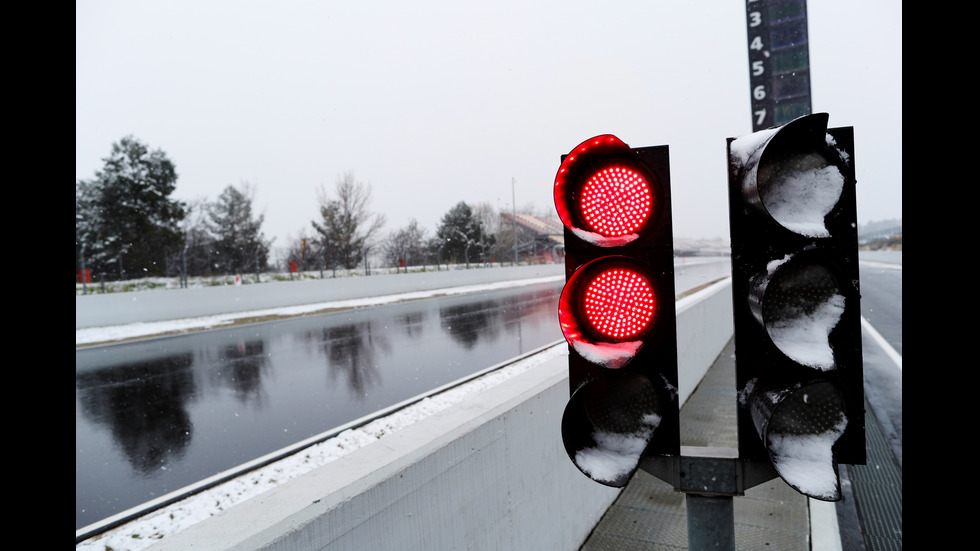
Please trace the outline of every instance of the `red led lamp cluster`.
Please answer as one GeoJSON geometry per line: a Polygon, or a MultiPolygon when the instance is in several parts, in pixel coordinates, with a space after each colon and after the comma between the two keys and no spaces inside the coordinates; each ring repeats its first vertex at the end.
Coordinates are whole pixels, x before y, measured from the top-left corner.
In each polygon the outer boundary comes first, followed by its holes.
{"type": "Polygon", "coordinates": [[[583,294],[584,310],[587,319],[596,331],[614,341],[632,340],[645,331],[656,313],[657,305],[655,294],[648,280],[638,272],[624,268],[613,268],[598,273],[587,284],[583,294]]]}
{"type": "Polygon", "coordinates": [[[654,188],[647,175],[641,170],[632,150],[614,135],[602,135],[583,142],[564,159],[556,177],[555,188],[555,202],[558,213],[564,224],[570,228],[596,234],[601,238],[620,238],[638,233],[651,220],[656,199],[654,188]],[[596,159],[602,159],[604,163],[598,163],[596,159]]]}

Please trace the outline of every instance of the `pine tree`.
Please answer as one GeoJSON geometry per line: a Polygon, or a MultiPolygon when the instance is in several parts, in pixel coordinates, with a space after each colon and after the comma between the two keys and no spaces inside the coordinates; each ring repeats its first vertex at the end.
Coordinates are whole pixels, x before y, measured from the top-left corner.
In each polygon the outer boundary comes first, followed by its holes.
{"type": "Polygon", "coordinates": [[[265,240],[260,228],[264,220],[264,215],[253,216],[254,189],[247,183],[242,183],[238,188],[228,185],[215,202],[209,206],[208,228],[214,240],[211,244],[211,251],[212,264],[219,273],[230,274],[240,274],[264,271],[267,266],[269,252],[271,243],[265,240]]]}
{"type": "Polygon", "coordinates": [[[454,260],[458,262],[465,262],[468,266],[470,261],[480,258],[482,248],[481,244],[486,242],[483,236],[483,229],[481,223],[473,214],[472,208],[462,201],[453,207],[443,217],[435,235],[441,242],[441,256],[444,261],[454,260]]]}
{"type": "Polygon", "coordinates": [[[176,266],[169,266],[171,259],[177,258],[183,239],[179,224],[185,215],[185,203],[169,199],[175,189],[178,176],[174,165],[160,148],[153,151],[132,136],[128,136],[113,145],[110,156],[104,159],[104,167],[93,180],[76,182],[76,254],[77,260],[84,246],[85,263],[96,273],[104,273],[111,277],[116,274],[120,279],[151,276],[163,276],[176,271],[176,266]]]}

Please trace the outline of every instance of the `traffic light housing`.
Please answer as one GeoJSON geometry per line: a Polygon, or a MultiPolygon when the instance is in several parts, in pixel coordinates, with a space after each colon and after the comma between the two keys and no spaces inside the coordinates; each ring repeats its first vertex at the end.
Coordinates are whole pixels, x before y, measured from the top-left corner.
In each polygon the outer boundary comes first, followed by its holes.
{"type": "Polygon", "coordinates": [[[728,140],[729,191],[739,450],[740,459],[770,461],[777,474],[798,492],[827,502],[841,500],[838,464],[865,464],[864,406],[853,128],[828,128],[828,113],[802,116],[786,124],[728,140]]]}
{"type": "Polygon", "coordinates": [[[675,303],[668,147],[658,146],[632,149],[615,136],[606,134],[584,141],[563,158],[554,183],[555,207],[564,225],[566,283],[559,301],[559,323],[569,347],[570,398],[562,418],[562,438],[569,457],[582,472],[597,482],[614,487],[624,487],[645,455],[679,455],[679,442],[675,303]]]}

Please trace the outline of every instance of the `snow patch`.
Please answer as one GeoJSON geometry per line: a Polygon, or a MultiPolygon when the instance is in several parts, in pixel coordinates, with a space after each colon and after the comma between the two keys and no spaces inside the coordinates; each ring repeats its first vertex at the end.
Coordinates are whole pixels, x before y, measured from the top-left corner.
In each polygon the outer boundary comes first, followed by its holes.
{"type": "Polygon", "coordinates": [[[655,414],[648,414],[642,420],[644,428],[634,433],[624,434],[605,431],[595,431],[592,436],[597,446],[583,449],[576,453],[574,460],[579,469],[594,480],[607,483],[612,483],[633,471],[636,467],[653,433],[660,423],[661,417],[655,414]]]}
{"type": "Polygon", "coordinates": [[[840,422],[834,427],[820,434],[808,435],[797,435],[784,433],[768,434],[770,454],[775,468],[780,477],[793,487],[812,497],[829,501],[838,500],[840,493],[838,477],[834,467],[832,446],[842,435],[847,425],[846,418],[842,412],[840,422]]]}

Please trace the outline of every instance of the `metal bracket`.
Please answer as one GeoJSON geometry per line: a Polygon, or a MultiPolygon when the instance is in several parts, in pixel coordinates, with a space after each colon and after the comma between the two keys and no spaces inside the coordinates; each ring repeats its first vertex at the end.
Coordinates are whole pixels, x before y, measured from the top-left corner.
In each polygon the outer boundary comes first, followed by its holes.
{"type": "Polygon", "coordinates": [[[779,477],[771,463],[738,458],[738,450],[734,448],[681,446],[679,456],[647,456],[641,460],[640,469],[673,486],[677,492],[707,496],[743,496],[746,490],[779,477]]]}

